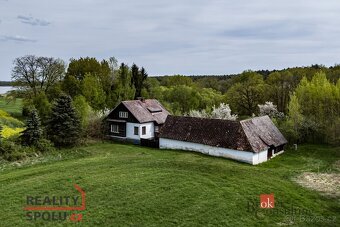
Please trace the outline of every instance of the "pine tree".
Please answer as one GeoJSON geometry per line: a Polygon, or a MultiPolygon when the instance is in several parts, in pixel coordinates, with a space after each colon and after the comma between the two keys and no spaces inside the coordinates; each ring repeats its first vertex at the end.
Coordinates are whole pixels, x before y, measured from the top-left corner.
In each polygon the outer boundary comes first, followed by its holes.
{"type": "Polygon", "coordinates": [[[81,127],[79,118],[74,107],[72,105],[72,101],[70,97],[66,95],[61,95],[56,101],[52,108],[51,114],[47,126],[47,131],[48,135],[51,140],[55,145],[60,147],[65,146],[71,146],[77,143],[80,136],[81,127]]]}
{"type": "Polygon", "coordinates": [[[26,129],[22,132],[21,137],[22,144],[28,146],[36,145],[38,143],[42,136],[42,131],[41,127],[40,118],[36,109],[32,109],[30,113],[27,120],[26,121],[26,129]]]}

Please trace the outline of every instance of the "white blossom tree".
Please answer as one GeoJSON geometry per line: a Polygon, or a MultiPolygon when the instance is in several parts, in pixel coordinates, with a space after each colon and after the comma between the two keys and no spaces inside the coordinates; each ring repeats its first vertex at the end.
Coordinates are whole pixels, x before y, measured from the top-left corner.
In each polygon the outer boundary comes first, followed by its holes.
{"type": "Polygon", "coordinates": [[[188,116],[194,117],[209,118],[219,119],[232,120],[236,120],[238,116],[236,115],[231,114],[231,110],[228,104],[222,103],[217,107],[214,106],[211,114],[208,113],[204,110],[198,111],[200,110],[191,110],[188,114],[188,116]]]}
{"type": "Polygon", "coordinates": [[[189,111],[188,116],[193,117],[205,118],[209,118],[209,114],[204,110],[190,110],[190,113],[189,111]]]}
{"type": "Polygon", "coordinates": [[[233,114],[231,114],[231,110],[228,104],[222,103],[220,103],[220,104],[216,109],[215,105],[211,114],[211,118],[220,119],[231,120],[235,120],[239,117],[237,115],[233,114]]]}
{"type": "Polygon", "coordinates": [[[278,111],[277,108],[277,106],[272,103],[273,102],[264,102],[266,103],[262,105],[258,105],[260,111],[259,115],[262,116],[267,115],[272,118],[283,118],[284,116],[284,114],[283,113],[278,111]]]}

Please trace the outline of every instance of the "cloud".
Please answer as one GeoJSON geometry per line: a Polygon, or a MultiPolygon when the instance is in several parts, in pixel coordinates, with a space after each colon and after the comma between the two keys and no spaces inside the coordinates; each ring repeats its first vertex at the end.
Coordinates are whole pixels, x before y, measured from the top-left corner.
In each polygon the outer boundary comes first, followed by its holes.
{"type": "Polygon", "coordinates": [[[38,40],[28,38],[23,36],[15,35],[13,36],[0,36],[0,41],[10,41],[25,42],[35,42],[38,40]]]}
{"type": "Polygon", "coordinates": [[[280,21],[280,22],[261,24],[252,25],[248,26],[242,26],[238,28],[227,30],[221,33],[222,37],[223,36],[234,38],[249,39],[267,39],[271,40],[282,39],[287,39],[294,38],[294,39],[307,37],[311,37],[314,33],[314,29],[312,25],[306,24],[297,24],[292,22],[286,21],[280,21]]]}
{"type": "Polygon", "coordinates": [[[18,18],[22,23],[27,24],[34,26],[46,26],[50,25],[50,22],[49,22],[45,20],[40,19],[32,17],[33,16],[24,16],[21,15],[17,16],[17,20],[18,18]]]}
{"type": "Polygon", "coordinates": [[[150,75],[179,74],[215,74],[238,73],[246,69],[283,68],[317,63],[328,65],[339,63],[340,43],[340,0],[310,0],[307,5],[305,0],[259,0],[255,1],[243,0],[188,0],[184,1],[134,0],[129,1],[123,0],[71,0],[48,1],[40,0],[24,1],[14,0],[8,1],[0,0],[1,29],[0,40],[0,75],[10,79],[11,61],[16,57],[28,54],[59,57],[65,60],[85,56],[92,56],[102,60],[114,55],[120,62],[135,63],[146,68],[150,75]],[[36,40],[40,47],[33,45],[36,40]]]}

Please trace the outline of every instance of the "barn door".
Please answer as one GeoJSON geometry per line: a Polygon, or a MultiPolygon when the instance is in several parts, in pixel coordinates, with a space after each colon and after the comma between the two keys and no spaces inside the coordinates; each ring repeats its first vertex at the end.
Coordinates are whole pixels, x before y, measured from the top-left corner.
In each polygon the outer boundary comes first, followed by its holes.
{"type": "Polygon", "coordinates": [[[267,160],[271,158],[272,156],[272,155],[274,148],[272,146],[268,149],[267,154],[267,160]]]}

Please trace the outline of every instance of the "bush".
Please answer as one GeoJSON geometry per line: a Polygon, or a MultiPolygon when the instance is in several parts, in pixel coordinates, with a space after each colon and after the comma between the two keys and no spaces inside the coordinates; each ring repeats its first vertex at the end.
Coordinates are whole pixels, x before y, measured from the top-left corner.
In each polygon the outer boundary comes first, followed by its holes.
{"type": "Polygon", "coordinates": [[[15,143],[14,141],[7,140],[3,140],[0,149],[0,154],[3,159],[9,161],[17,161],[23,159],[28,156],[29,153],[33,153],[33,149],[28,147],[24,147],[15,143]]]}
{"type": "Polygon", "coordinates": [[[86,135],[87,137],[98,138],[104,138],[104,132],[102,118],[95,115],[92,115],[89,120],[88,123],[88,125],[86,129],[86,135]]]}
{"type": "Polygon", "coordinates": [[[34,147],[39,151],[42,152],[51,152],[55,150],[54,144],[49,140],[45,139],[40,139],[34,147]]]}
{"type": "Polygon", "coordinates": [[[10,138],[11,137],[15,137],[19,136],[19,134],[25,129],[23,128],[12,128],[5,126],[4,126],[2,131],[1,136],[6,139],[10,138]]]}
{"type": "Polygon", "coordinates": [[[23,127],[24,125],[24,123],[15,118],[14,118],[8,113],[2,110],[0,110],[0,123],[1,125],[5,125],[12,128],[23,127]]]}

